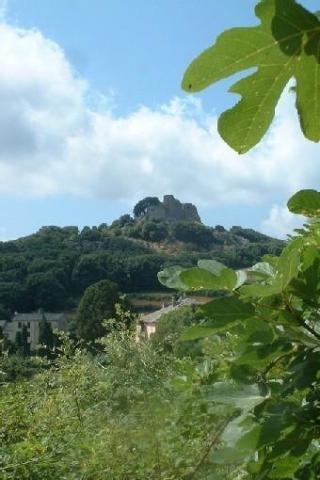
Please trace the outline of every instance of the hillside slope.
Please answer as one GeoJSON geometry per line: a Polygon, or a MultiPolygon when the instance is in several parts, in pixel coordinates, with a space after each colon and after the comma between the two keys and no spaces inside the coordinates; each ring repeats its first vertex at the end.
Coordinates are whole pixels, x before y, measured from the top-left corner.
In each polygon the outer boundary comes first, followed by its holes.
{"type": "Polygon", "coordinates": [[[54,226],[42,227],[37,233],[17,240],[0,243],[0,318],[7,318],[14,310],[27,312],[40,308],[52,311],[65,310],[74,308],[83,292],[91,284],[106,278],[115,281],[123,292],[131,292],[152,291],[162,289],[157,280],[157,272],[167,265],[178,264],[191,267],[200,258],[215,258],[232,267],[246,267],[256,262],[265,254],[279,254],[285,242],[274,239],[250,229],[236,227],[226,230],[221,226],[207,227],[200,223],[184,221],[176,222],[141,217],[134,219],[128,215],[124,215],[110,225],[103,224],[97,227],[85,227],[81,231],[76,227],[61,227],[54,226]]]}

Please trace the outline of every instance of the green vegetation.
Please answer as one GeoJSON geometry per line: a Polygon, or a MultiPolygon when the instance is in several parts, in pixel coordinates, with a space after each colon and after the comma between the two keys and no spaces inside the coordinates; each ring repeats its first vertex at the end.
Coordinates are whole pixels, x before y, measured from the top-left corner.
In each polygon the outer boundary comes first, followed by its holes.
{"type": "Polygon", "coordinates": [[[13,311],[30,312],[41,308],[47,311],[74,310],[87,287],[101,280],[110,280],[118,285],[121,292],[157,291],[162,288],[157,279],[157,272],[166,266],[178,262],[185,266],[196,265],[197,258],[214,258],[220,260],[233,267],[245,267],[260,259],[262,254],[272,253],[279,254],[285,243],[252,231],[249,237],[248,230],[234,227],[229,231],[219,228],[211,228],[195,222],[162,222],[141,218],[134,220],[128,215],[123,215],[109,227],[105,223],[95,228],[84,227],[82,231],[78,231],[77,227],[44,227],[31,236],[8,242],[0,242],[0,311],[1,319],[8,319],[13,311]]]}
{"type": "Polygon", "coordinates": [[[320,138],[320,109],[318,98],[320,91],[319,73],[320,23],[318,17],[307,10],[293,0],[261,0],[256,7],[256,15],[262,22],[257,26],[246,28],[235,28],[225,32],[219,36],[216,43],[192,62],[185,74],[182,85],[185,90],[193,92],[199,91],[220,80],[239,72],[255,67],[257,71],[242,79],[232,86],[230,91],[241,96],[240,102],[234,107],[221,115],[218,126],[220,134],[229,145],[240,153],[245,153],[260,141],[272,122],[279,97],[291,78],[295,78],[297,84],[295,90],[297,98],[297,108],[303,133],[308,139],[318,142],[320,138]]]}
{"type": "Polygon", "coordinates": [[[28,340],[27,332],[27,328],[24,324],[21,331],[17,331],[15,340],[14,345],[14,347],[19,354],[23,356],[26,356],[30,354],[30,346],[28,340]]]}
{"type": "Polygon", "coordinates": [[[51,369],[35,375],[30,379],[9,384],[0,389],[0,423],[1,427],[0,478],[4,480],[48,480],[85,478],[89,480],[124,480],[167,479],[178,480],[190,478],[207,479],[209,474],[222,475],[236,479],[241,471],[238,467],[211,466],[207,453],[208,447],[215,437],[228,413],[213,405],[207,394],[207,384],[214,372],[214,364],[207,356],[205,364],[200,363],[195,371],[196,362],[182,356],[178,360],[170,353],[161,352],[158,343],[155,349],[150,342],[135,343],[127,332],[118,332],[102,340],[104,351],[94,357],[78,348],[68,340],[63,341],[59,357],[55,360],[51,369]]]}
{"type": "Polygon", "coordinates": [[[159,199],[156,197],[146,197],[138,202],[135,206],[133,210],[133,211],[135,218],[143,216],[147,211],[148,208],[150,207],[159,205],[160,203],[159,199]]]}
{"type": "MultiPolygon", "coordinates": [[[[101,350],[94,356],[64,336],[52,360],[20,357],[25,361],[19,373],[18,356],[8,357],[2,340],[0,362],[0,478],[4,480],[80,479],[93,480],[221,480],[317,480],[320,476],[319,436],[320,372],[320,218],[320,192],[303,189],[289,200],[288,207],[292,212],[308,216],[312,221],[297,231],[278,257],[280,245],[254,231],[235,227],[228,233],[220,226],[209,231],[220,239],[219,250],[207,245],[196,250],[186,249],[174,257],[179,267],[172,266],[169,253],[159,256],[166,267],[159,275],[159,280],[168,288],[185,291],[211,291],[220,296],[196,310],[188,308],[161,318],[157,332],[149,342],[134,342],[133,333],[126,323],[99,341],[101,350]],[[248,259],[245,248],[256,246],[264,257],[249,268],[242,268],[248,259]],[[196,254],[201,259],[193,266],[196,254]]],[[[222,35],[216,45],[191,66],[185,80],[187,88],[199,89],[240,69],[257,66],[257,72],[233,87],[244,95],[243,100],[222,118],[219,127],[232,146],[244,152],[259,140],[271,121],[275,104],[287,80],[294,74],[297,79],[298,107],[305,134],[312,139],[319,139],[318,75],[320,26],[316,17],[291,0],[260,0],[256,11],[263,24],[250,29],[237,29],[222,35]],[[253,80],[258,90],[253,106],[251,96],[253,80]],[[256,129],[249,109],[261,122],[256,129]],[[221,70],[222,57],[226,70],[221,70]]],[[[141,238],[143,222],[125,218],[109,228],[105,225],[78,233],[68,228],[67,249],[56,247],[63,229],[52,228],[45,244],[41,232],[31,238],[1,245],[3,281],[0,285],[0,299],[5,311],[16,303],[14,287],[24,301],[35,301],[28,296],[29,263],[36,263],[34,274],[55,272],[55,278],[68,290],[62,265],[69,265],[69,278],[85,278],[88,283],[105,279],[122,257],[103,251],[105,236],[127,242],[123,235],[141,238]],[[31,256],[32,249],[42,252],[40,259],[31,256]],[[52,248],[58,256],[43,255],[52,248]]],[[[133,257],[139,269],[142,261],[155,256],[150,246],[139,242],[136,246],[150,249],[133,257]]],[[[36,298],[43,298],[42,284],[33,278],[31,284],[36,298]]],[[[124,310],[115,308],[115,314],[125,320],[129,318],[124,310]]],[[[201,232],[197,226],[193,231],[192,248],[201,232]]],[[[71,290],[78,293],[87,287],[76,283],[71,290]]],[[[97,318],[113,312],[109,304],[97,318]]],[[[190,229],[182,227],[179,231],[190,239],[190,229]]],[[[168,241],[172,241],[173,230],[168,227],[168,241]]],[[[88,289],[98,295],[95,286],[88,289]]],[[[131,274],[126,270],[128,282],[131,274]]]]}
{"type": "Polygon", "coordinates": [[[182,358],[188,356],[195,358],[202,355],[202,345],[197,340],[194,342],[186,342],[182,341],[181,336],[185,329],[190,326],[201,322],[203,315],[194,307],[187,306],[179,308],[181,309],[163,315],[158,321],[156,331],[151,338],[151,342],[154,348],[161,353],[171,354],[176,358],[182,358]]]}
{"type": "Polygon", "coordinates": [[[224,291],[225,296],[212,301],[201,308],[200,313],[205,320],[199,325],[194,325],[184,331],[181,337],[187,342],[209,337],[225,340],[229,338],[232,347],[227,354],[227,359],[215,356],[216,364],[215,375],[207,393],[213,402],[232,408],[235,416],[221,435],[221,445],[211,453],[211,464],[241,465],[245,462],[249,478],[264,479],[317,479],[320,473],[319,440],[320,431],[319,416],[320,386],[320,338],[319,317],[320,295],[320,222],[319,217],[320,193],[310,190],[300,191],[288,203],[290,210],[308,215],[313,221],[298,232],[279,257],[268,256],[248,270],[234,271],[214,261],[200,261],[198,267],[190,269],[172,268],[159,274],[160,280],[168,286],[186,290],[201,290],[224,291]]]}
{"type": "Polygon", "coordinates": [[[129,328],[134,319],[134,315],[130,314],[131,306],[126,297],[120,296],[117,285],[108,280],[103,280],[92,285],[86,289],[79,305],[77,316],[77,333],[79,337],[89,343],[100,338],[106,334],[108,330],[108,326],[103,323],[110,319],[114,319],[115,325],[109,325],[109,329],[116,326],[118,321],[123,328],[121,313],[126,312],[128,313],[125,319],[125,327],[129,328]]]}
{"type": "Polygon", "coordinates": [[[56,338],[51,325],[47,320],[43,314],[43,318],[39,324],[39,344],[45,346],[50,350],[48,351],[52,350],[56,343],[56,338]]]}
{"type": "MultiPolygon", "coordinates": [[[[171,267],[158,275],[166,287],[197,291],[201,290],[218,292],[220,296],[199,308],[187,307],[162,317],[152,341],[136,343],[129,323],[121,322],[120,327],[99,340],[100,349],[93,355],[64,337],[53,359],[44,363],[34,358],[17,365],[17,357],[1,356],[0,365],[3,386],[0,390],[1,433],[0,466],[1,478],[8,480],[74,478],[126,480],[159,479],[181,480],[220,478],[317,480],[320,470],[318,440],[320,432],[318,421],[320,359],[319,354],[320,331],[318,324],[320,293],[319,273],[320,265],[320,222],[317,218],[320,193],[302,190],[288,202],[297,213],[306,212],[314,220],[298,232],[279,257],[268,255],[250,269],[234,271],[216,260],[200,260],[196,268],[171,267]]],[[[113,306],[118,299],[117,287],[108,281],[102,281],[86,290],[82,307],[89,309],[84,318],[100,309],[99,323],[107,314],[127,318],[113,306]],[[111,292],[114,301],[104,304],[111,292]]],[[[87,330],[95,331],[96,323],[87,330]]]]}
{"type": "Polygon", "coordinates": [[[86,289],[79,305],[77,317],[78,333],[80,337],[87,341],[94,340],[103,336],[104,332],[103,321],[113,316],[115,312],[115,305],[119,300],[119,293],[116,284],[107,280],[103,280],[92,285],[86,289]]]}

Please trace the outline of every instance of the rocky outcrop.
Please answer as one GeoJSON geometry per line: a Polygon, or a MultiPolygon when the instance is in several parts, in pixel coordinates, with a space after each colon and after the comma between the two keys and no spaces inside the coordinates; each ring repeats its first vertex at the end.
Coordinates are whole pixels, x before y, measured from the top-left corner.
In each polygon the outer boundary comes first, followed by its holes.
{"type": "Polygon", "coordinates": [[[164,195],[163,202],[158,205],[150,206],[147,210],[145,217],[149,219],[154,219],[172,222],[182,221],[186,221],[202,223],[196,207],[190,203],[182,203],[172,195],[164,195]]]}

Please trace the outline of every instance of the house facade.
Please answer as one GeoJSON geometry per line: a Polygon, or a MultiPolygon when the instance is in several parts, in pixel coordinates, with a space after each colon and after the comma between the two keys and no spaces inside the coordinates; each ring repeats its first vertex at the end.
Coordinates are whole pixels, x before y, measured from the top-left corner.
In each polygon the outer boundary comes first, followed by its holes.
{"type": "Polygon", "coordinates": [[[4,336],[13,343],[15,341],[17,333],[22,331],[23,327],[25,326],[27,330],[28,343],[30,344],[30,350],[35,350],[39,342],[39,335],[40,327],[39,329],[40,322],[44,319],[50,324],[53,330],[67,331],[67,323],[65,315],[62,313],[52,313],[37,312],[33,313],[15,313],[11,320],[0,320],[0,327],[4,336]]]}
{"type": "Polygon", "coordinates": [[[146,315],[142,315],[139,320],[136,337],[138,342],[141,335],[148,339],[156,332],[157,324],[158,320],[164,315],[180,309],[181,308],[187,306],[195,306],[203,303],[194,298],[180,297],[176,302],[173,298],[170,305],[164,306],[160,309],[146,315]]]}

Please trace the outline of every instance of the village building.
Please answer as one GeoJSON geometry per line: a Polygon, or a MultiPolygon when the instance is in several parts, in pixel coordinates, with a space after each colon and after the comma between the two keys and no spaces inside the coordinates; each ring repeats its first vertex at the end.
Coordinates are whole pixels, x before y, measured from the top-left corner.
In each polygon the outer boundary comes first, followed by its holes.
{"type": "Polygon", "coordinates": [[[141,335],[148,339],[156,332],[156,328],[158,320],[164,315],[180,309],[185,306],[196,306],[204,302],[195,298],[185,297],[180,297],[176,302],[173,297],[171,304],[167,306],[163,306],[162,308],[155,311],[151,313],[147,314],[141,316],[138,324],[137,335],[137,339],[138,341],[141,335]]]}
{"type": "Polygon", "coordinates": [[[30,351],[35,350],[39,342],[39,326],[41,321],[46,320],[51,326],[52,330],[67,331],[67,323],[65,315],[62,313],[45,313],[40,311],[33,313],[15,313],[11,320],[0,320],[0,326],[2,333],[9,341],[14,342],[16,338],[17,333],[22,331],[23,327],[26,326],[27,332],[28,342],[30,346],[30,351]]]}

